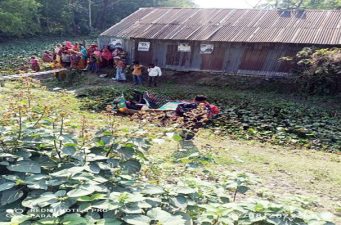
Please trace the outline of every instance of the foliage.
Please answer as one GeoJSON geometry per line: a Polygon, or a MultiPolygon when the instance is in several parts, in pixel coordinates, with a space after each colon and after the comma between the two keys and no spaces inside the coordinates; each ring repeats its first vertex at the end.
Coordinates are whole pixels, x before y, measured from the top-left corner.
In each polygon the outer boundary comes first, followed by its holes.
{"type": "MultiPolygon", "coordinates": [[[[29,62],[30,57],[34,55],[40,57],[45,50],[53,50],[56,44],[64,42],[65,40],[76,41],[84,41],[88,44],[91,43],[96,42],[96,38],[87,37],[81,38],[83,37],[78,38],[66,37],[64,38],[53,38],[33,39],[29,41],[25,40],[13,41],[10,43],[0,43],[0,75],[10,75],[18,73],[23,73],[29,71],[30,66],[28,62],[29,62]]],[[[43,65],[41,61],[42,66],[41,70],[50,69],[49,64],[44,64],[43,65]]]]}
{"type": "MultiPolygon", "coordinates": [[[[221,115],[209,125],[214,130],[216,134],[229,134],[232,138],[250,140],[254,139],[281,145],[288,145],[302,146],[307,148],[338,152],[341,148],[340,130],[338,128],[340,121],[338,110],[330,110],[324,109],[315,104],[300,104],[291,102],[286,99],[276,99],[272,96],[259,96],[252,94],[239,94],[227,92],[224,90],[220,91],[213,89],[208,90],[203,87],[197,88],[188,88],[167,86],[165,84],[162,88],[162,92],[155,90],[156,94],[168,95],[170,99],[189,99],[194,97],[199,94],[204,94],[210,97],[209,101],[217,105],[221,108],[221,115]]],[[[103,110],[107,104],[112,104],[114,98],[124,93],[128,99],[134,89],[120,85],[113,88],[101,88],[84,90],[79,94],[85,108],[98,111],[103,110]]],[[[146,121],[155,121],[159,117],[153,114],[148,114],[146,121]]],[[[182,123],[174,123],[181,125],[187,125],[182,123]]]]}
{"type": "Polygon", "coordinates": [[[341,1],[339,0],[268,0],[264,3],[258,6],[258,7],[263,8],[272,8],[291,9],[305,8],[310,9],[340,9],[341,7],[341,1]]]}
{"type": "Polygon", "coordinates": [[[298,81],[300,85],[303,92],[310,94],[325,94],[329,95],[334,94],[340,92],[341,72],[341,48],[322,49],[308,48],[304,48],[293,58],[287,57],[283,59],[294,63],[294,71],[299,77],[298,81]]]}
{"type": "Polygon", "coordinates": [[[24,34],[28,34],[32,35],[36,33],[39,29],[37,14],[39,6],[40,6],[38,2],[34,0],[8,0],[4,1],[0,1],[0,40],[2,36],[20,36],[24,34]]]}
{"type": "Polygon", "coordinates": [[[179,177],[170,181],[164,181],[157,185],[149,183],[141,173],[144,162],[151,160],[147,154],[150,143],[148,139],[130,136],[122,137],[116,135],[116,125],[110,108],[105,114],[106,126],[95,132],[88,125],[87,119],[82,118],[79,129],[68,126],[72,111],[65,111],[60,108],[44,105],[33,95],[33,89],[39,89],[39,84],[26,79],[21,83],[22,89],[6,99],[8,107],[1,111],[0,130],[0,160],[0,210],[1,218],[11,220],[2,224],[106,224],[161,224],[165,225],[210,224],[280,224],[291,221],[301,224],[331,224],[329,215],[320,215],[304,209],[279,202],[275,203],[264,200],[236,200],[235,193],[245,194],[257,180],[251,175],[238,172],[225,172],[214,178],[179,177]],[[235,201],[231,203],[232,195],[235,201]]]}
{"type": "Polygon", "coordinates": [[[113,1],[109,0],[57,0],[8,0],[4,1],[0,1],[0,39],[14,37],[31,36],[41,34],[47,35],[48,34],[61,35],[70,34],[74,35],[87,34],[93,29],[102,31],[116,23],[141,7],[162,6],[169,6],[186,7],[195,5],[191,0],[143,0],[133,0],[125,1],[117,0],[113,1]],[[91,2],[92,21],[92,27],[89,27],[89,2],[91,2]]]}

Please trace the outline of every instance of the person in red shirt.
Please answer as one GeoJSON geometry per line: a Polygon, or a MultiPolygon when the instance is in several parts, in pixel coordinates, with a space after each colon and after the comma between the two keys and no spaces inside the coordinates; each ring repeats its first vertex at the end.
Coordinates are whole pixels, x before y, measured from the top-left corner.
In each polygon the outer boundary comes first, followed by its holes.
{"type": "Polygon", "coordinates": [[[95,44],[91,44],[89,48],[87,49],[88,57],[89,59],[97,49],[97,45],[95,44]]]}
{"type": "Polygon", "coordinates": [[[31,68],[33,71],[38,72],[40,71],[40,67],[38,59],[34,56],[32,56],[30,60],[31,68]]]}
{"type": "Polygon", "coordinates": [[[113,63],[113,59],[112,54],[108,47],[106,46],[103,50],[101,54],[102,60],[102,66],[104,67],[111,66],[113,63]]]}

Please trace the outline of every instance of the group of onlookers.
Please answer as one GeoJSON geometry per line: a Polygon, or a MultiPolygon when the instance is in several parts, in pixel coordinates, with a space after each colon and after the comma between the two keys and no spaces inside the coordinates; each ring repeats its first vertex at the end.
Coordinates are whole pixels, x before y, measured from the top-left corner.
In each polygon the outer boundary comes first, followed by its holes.
{"type": "MultiPolygon", "coordinates": [[[[54,69],[63,68],[68,68],[80,70],[86,70],[98,74],[102,68],[115,68],[115,72],[113,80],[120,81],[126,81],[126,74],[127,72],[131,73],[133,77],[133,81],[135,85],[142,85],[143,81],[142,76],[144,71],[148,72],[148,83],[150,87],[152,85],[157,86],[157,78],[162,75],[161,69],[153,64],[149,64],[147,68],[142,65],[137,61],[134,61],[132,66],[128,66],[127,52],[120,46],[109,45],[100,50],[97,45],[93,44],[86,46],[77,42],[73,44],[67,40],[64,44],[57,44],[53,51],[45,51],[42,56],[42,61],[46,63],[52,63],[54,69]]],[[[40,67],[39,60],[34,56],[32,56],[30,61],[32,70],[37,72],[40,71],[40,67]]]]}

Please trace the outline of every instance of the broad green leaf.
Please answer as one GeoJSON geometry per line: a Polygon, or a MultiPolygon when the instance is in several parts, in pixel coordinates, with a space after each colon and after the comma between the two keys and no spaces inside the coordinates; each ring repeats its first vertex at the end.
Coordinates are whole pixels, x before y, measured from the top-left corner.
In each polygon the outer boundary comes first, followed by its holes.
{"type": "Polygon", "coordinates": [[[23,160],[21,161],[17,161],[16,164],[14,164],[7,166],[7,169],[11,171],[27,173],[41,173],[41,169],[40,165],[36,162],[29,160],[23,160]]]}
{"type": "Polygon", "coordinates": [[[46,185],[46,181],[36,181],[35,183],[27,185],[28,188],[34,189],[38,189],[47,190],[48,188],[47,183],[46,185]]]}
{"type": "Polygon", "coordinates": [[[69,168],[61,170],[57,172],[55,172],[49,175],[60,177],[66,177],[71,176],[78,173],[83,172],[81,171],[85,170],[85,167],[71,167],[73,168],[69,168]]]}
{"type": "Polygon", "coordinates": [[[120,210],[123,212],[127,214],[141,214],[143,213],[143,209],[140,207],[139,206],[137,203],[128,203],[130,204],[126,204],[125,207],[121,208],[120,210]]]}
{"type": "Polygon", "coordinates": [[[61,224],[64,225],[87,225],[88,223],[88,221],[84,218],[79,215],[80,214],[69,214],[65,215],[61,221],[61,224]]]}
{"type": "Polygon", "coordinates": [[[173,140],[174,140],[178,142],[184,139],[178,134],[175,134],[172,136],[173,140]]]}
{"type": "Polygon", "coordinates": [[[37,224],[42,225],[54,225],[59,224],[59,218],[44,218],[46,219],[42,219],[38,221],[37,220],[37,224]]]}
{"type": "Polygon", "coordinates": [[[18,215],[14,216],[12,219],[11,217],[11,221],[10,225],[17,225],[22,224],[22,223],[31,219],[31,217],[26,215],[18,215]]]}
{"type": "Polygon", "coordinates": [[[89,202],[97,200],[105,199],[107,198],[106,195],[107,194],[97,193],[95,194],[94,194],[90,196],[83,196],[78,198],[77,200],[81,202],[89,202]]]}
{"type": "Polygon", "coordinates": [[[52,209],[52,216],[57,217],[64,215],[71,206],[76,203],[76,201],[72,199],[68,199],[65,201],[60,202],[56,202],[52,204],[51,204],[50,208],[52,209]]]}
{"type": "Polygon", "coordinates": [[[93,204],[92,207],[94,208],[106,210],[115,210],[121,207],[120,206],[117,202],[116,202],[109,200],[104,200],[93,204]]]}
{"type": "Polygon", "coordinates": [[[183,196],[179,195],[179,196],[174,197],[170,199],[170,203],[175,207],[181,209],[186,209],[187,205],[187,199],[183,196]]]}
{"type": "Polygon", "coordinates": [[[130,147],[123,147],[117,150],[117,151],[122,159],[127,160],[131,159],[134,155],[134,148],[130,147]]]}
{"type": "Polygon", "coordinates": [[[7,183],[0,184],[0,192],[6,190],[10,189],[16,185],[15,183],[11,182],[5,182],[7,183]]]}
{"type": "Polygon", "coordinates": [[[85,184],[86,185],[81,185],[72,190],[67,193],[67,194],[69,197],[73,197],[78,198],[76,197],[86,196],[92,194],[95,190],[94,186],[93,185],[89,185],[85,184]]]}
{"type": "Polygon", "coordinates": [[[174,214],[177,216],[181,216],[184,221],[185,219],[185,225],[193,225],[193,221],[191,217],[186,213],[182,212],[178,212],[174,214]]]}
{"type": "Polygon", "coordinates": [[[62,148],[62,152],[67,155],[70,155],[71,156],[75,154],[77,150],[75,146],[71,145],[67,145],[62,148]]]}
{"type": "Polygon", "coordinates": [[[185,225],[186,221],[180,215],[176,216],[169,213],[165,211],[160,208],[156,208],[152,209],[147,212],[147,216],[151,218],[153,220],[159,221],[161,224],[166,225],[185,225]]]}
{"type": "Polygon", "coordinates": [[[105,219],[96,220],[96,225],[120,225],[123,223],[117,219],[113,218],[103,218],[105,219]]]}
{"type": "Polygon", "coordinates": [[[16,201],[21,198],[24,194],[23,191],[19,190],[5,190],[7,191],[3,191],[1,197],[0,202],[2,207],[3,206],[9,204],[16,201]]]}
{"type": "Polygon", "coordinates": [[[30,158],[32,154],[27,150],[23,149],[19,149],[19,150],[15,152],[16,155],[22,157],[26,159],[30,158]]]}
{"type": "Polygon", "coordinates": [[[246,186],[238,186],[237,188],[237,192],[242,193],[240,194],[244,194],[250,189],[246,186]]]}
{"type": "Polygon", "coordinates": [[[56,197],[57,199],[57,196],[51,192],[46,192],[40,195],[40,196],[36,198],[28,197],[24,200],[22,201],[22,205],[26,207],[31,208],[38,206],[41,207],[45,207],[53,203],[57,202],[56,197]]]}
{"type": "Polygon", "coordinates": [[[128,215],[124,217],[123,216],[123,220],[127,223],[133,225],[150,225],[151,219],[149,217],[142,215],[128,215]]]}
{"type": "Polygon", "coordinates": [[[99,166],[95,163],[92,162],[92,164],[91,162],[88,168],[86,168],[86,170],[95,174],[99,174],[101,170],[99,166]]]}
{"type": "Polygon", "coordinates": [[[121,164],[122,170],[130,174],[133,174],[139,172],[141,168],[141,165],[139,161],[132,159],[129,160],[122,163],[121,164]]]}
{"type": "Polygon", "coordinates": [[[165,193],[164,189],[161,187],[152,185],[148,185],[146,186],[145,186],[141,193],[149,195],[159,195],[165,193]]]}
{"type": "Polygon", "coordinates": [[[196,193],[196,191],[192,188],[184,186],[180,187],[177,187],[175,191],[176,193],[180,194],[184,194],[184,195],[196,193]]]}

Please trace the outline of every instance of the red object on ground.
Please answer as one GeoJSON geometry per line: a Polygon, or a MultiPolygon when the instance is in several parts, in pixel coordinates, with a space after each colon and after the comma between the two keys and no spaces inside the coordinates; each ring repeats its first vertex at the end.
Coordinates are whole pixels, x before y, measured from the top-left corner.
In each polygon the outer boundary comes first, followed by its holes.
{"type": "Polygon", "coordinates": [[[220,113],[220,109],[216,106],[212,104],[210,104],[211,113],[214,115],[216,115],[220,113]]]}

